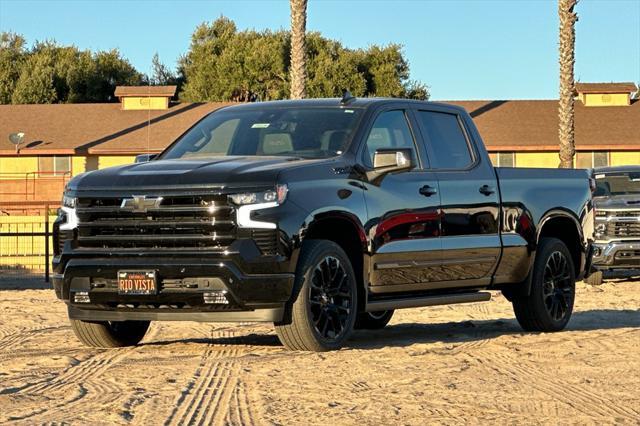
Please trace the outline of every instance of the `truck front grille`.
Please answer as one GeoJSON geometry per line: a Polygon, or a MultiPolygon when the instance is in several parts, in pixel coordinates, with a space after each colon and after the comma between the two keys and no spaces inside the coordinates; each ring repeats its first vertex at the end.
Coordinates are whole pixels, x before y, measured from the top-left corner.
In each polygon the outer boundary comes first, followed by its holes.
{"type": "Polygon", "coordinates": [[[640,237],[640,223],[620,222],[608,222],[606,229],[606,235],[610,237],[622,238],[627,237],[640,237]]]}
{"type": "Polygon", "coordinates": [[[107,198],[79,198],[77,208],[79,223],[77,237],[77,247],[94,248],[195,248],[224,249],[236,239],[235,210],[233,206],[228,204],[226,195],[196,195],[188,196],[180,196],[107,198]]]}
{"type": "Polygon", "coordinates": [[[640,218],[640,211],[606,211],[606,224],[605,233],[608,238],[636,238],[640,237],[640,221],[637,220],[640,218]]]}

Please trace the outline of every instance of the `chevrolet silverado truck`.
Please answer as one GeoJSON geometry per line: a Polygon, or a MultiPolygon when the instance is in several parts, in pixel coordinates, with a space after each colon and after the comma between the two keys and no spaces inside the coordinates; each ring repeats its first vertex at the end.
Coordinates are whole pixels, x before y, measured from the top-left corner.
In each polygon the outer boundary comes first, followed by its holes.
{"type": "Polygon", "coordinates": [[[593,285],[602,285],[604,273],[611,277],[619,276],[640,275],[640,166],[623,166],[595,168],[592,173],[596,183],[596,189],[594,193],[595,217],[595,241],[593,247],[593,267],[595,271],[587,278],[587,282],[593,285]]]}
{"type": "Polygon", "coordinates": [[[142,162],[99,170],[77,176],[68,183],[55,227],[54,287],[57,297],[66,302],[72,327],[79,340],[90,346],[113,347],[139,344],[152,321],[271,321],[284,347],[293,350],[323,351],[341,348],[354,330],[384,328],[396,309],[490,300],[489,290],[500,290],[513,305],[517,320],[525,330],[550,332],[564,329],[572,313],[576,281],[587,271],[593,230],[592,189],[587,170],[493,168],[472,118],[461,108],[445,104],[395,99],[359,99],[348,95],[342,98],[251,103],[222,108],[203,118],[159,155],[142,155],[142,162]]]}

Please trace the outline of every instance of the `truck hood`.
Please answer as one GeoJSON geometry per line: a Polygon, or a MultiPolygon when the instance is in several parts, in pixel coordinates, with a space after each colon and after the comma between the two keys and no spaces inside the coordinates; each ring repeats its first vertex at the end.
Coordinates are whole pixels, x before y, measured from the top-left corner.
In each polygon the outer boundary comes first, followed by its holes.
{"type": "Polygon", "coordinates": [[[308,164],[315,164],[332,161],[327,159],[313,160],[287,157],[224,156],[226,157],[210,157],[203,159],[160,160],[113,167],[81,174],[72,179],[67,186],[70,191],[88,191],[101,190],[110,191],[138,189],[205,188],[265,187],[275,185],[279,174],[282,170],[308,164]]]}
{"type": "Polygon", "coordinates": [[[640,195],[619,195],[621,196],[598,197],[594,197],[594,203],[597,209],[624,209],[635,210],[640,209],[640,195]]]}

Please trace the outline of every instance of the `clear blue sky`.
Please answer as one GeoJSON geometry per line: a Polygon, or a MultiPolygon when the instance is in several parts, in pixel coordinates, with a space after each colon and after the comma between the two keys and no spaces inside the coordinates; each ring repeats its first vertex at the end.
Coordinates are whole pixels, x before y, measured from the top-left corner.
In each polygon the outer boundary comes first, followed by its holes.
{"type": "MultiPolygon", "coordinates": [[[[435,1],[308,0],[308,29],[342,41],[349,48],[365,47],[370,44],[401,43],[410,63],[412,78],[423,81],[431,87],[432,99],[549,99],[557,97],[557,0],[435,1]]],[[[82,48],[99,49],[118,48],[141,72],[149,72],[151,59],[156,50],[163,62],[173,66],[179,55],[187,51],[193,29],[201,22],[213,20],[222,14],[234,20],[239,28],[272,29],[287,28],[289,24],[288,0],[220,1],[137,0],[115,1],[0,0],[0,32],[9,30],[23,34],[29,42],[53,38],[64,44],[74,44],[82,48]]],[[[577,7],[576,78],[584,82],[607,81],[640,81],[640,0],[582,0],[577,7]]]]}

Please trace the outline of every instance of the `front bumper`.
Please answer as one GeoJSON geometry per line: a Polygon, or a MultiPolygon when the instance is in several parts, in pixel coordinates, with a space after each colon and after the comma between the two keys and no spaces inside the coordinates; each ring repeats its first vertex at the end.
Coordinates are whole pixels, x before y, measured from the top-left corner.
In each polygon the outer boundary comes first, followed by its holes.
{"type": "Polygon", "coordinates": [[[592,263],[594,268],[599,270],[635,268],[640,268],[640,241],[613,241],[609,242],[597,242],[593,244],[593,250],[592,263]]]}
{"type": "Polygon", "coordinates": [[[281,321],[285,303],[290,299],[295,275],[289,271],[289,260],[280,256],[261,256],[256,250],[239,248],[223,253],[176,253],[172,255],[151,252],[98,254],[79,250],[67,250],[54,259],[53,285],[57,296],[69,305],[69,317],[76,319],[100,321],[147,320],[231,321],[281,321]],[[122,295],[118,293],[116,276],[119,270],[156,270],[158,292],[153,295],[122,295]],[[207,295],[222,295],[227,300],[223,303],[207,301],[207,295]]]}

